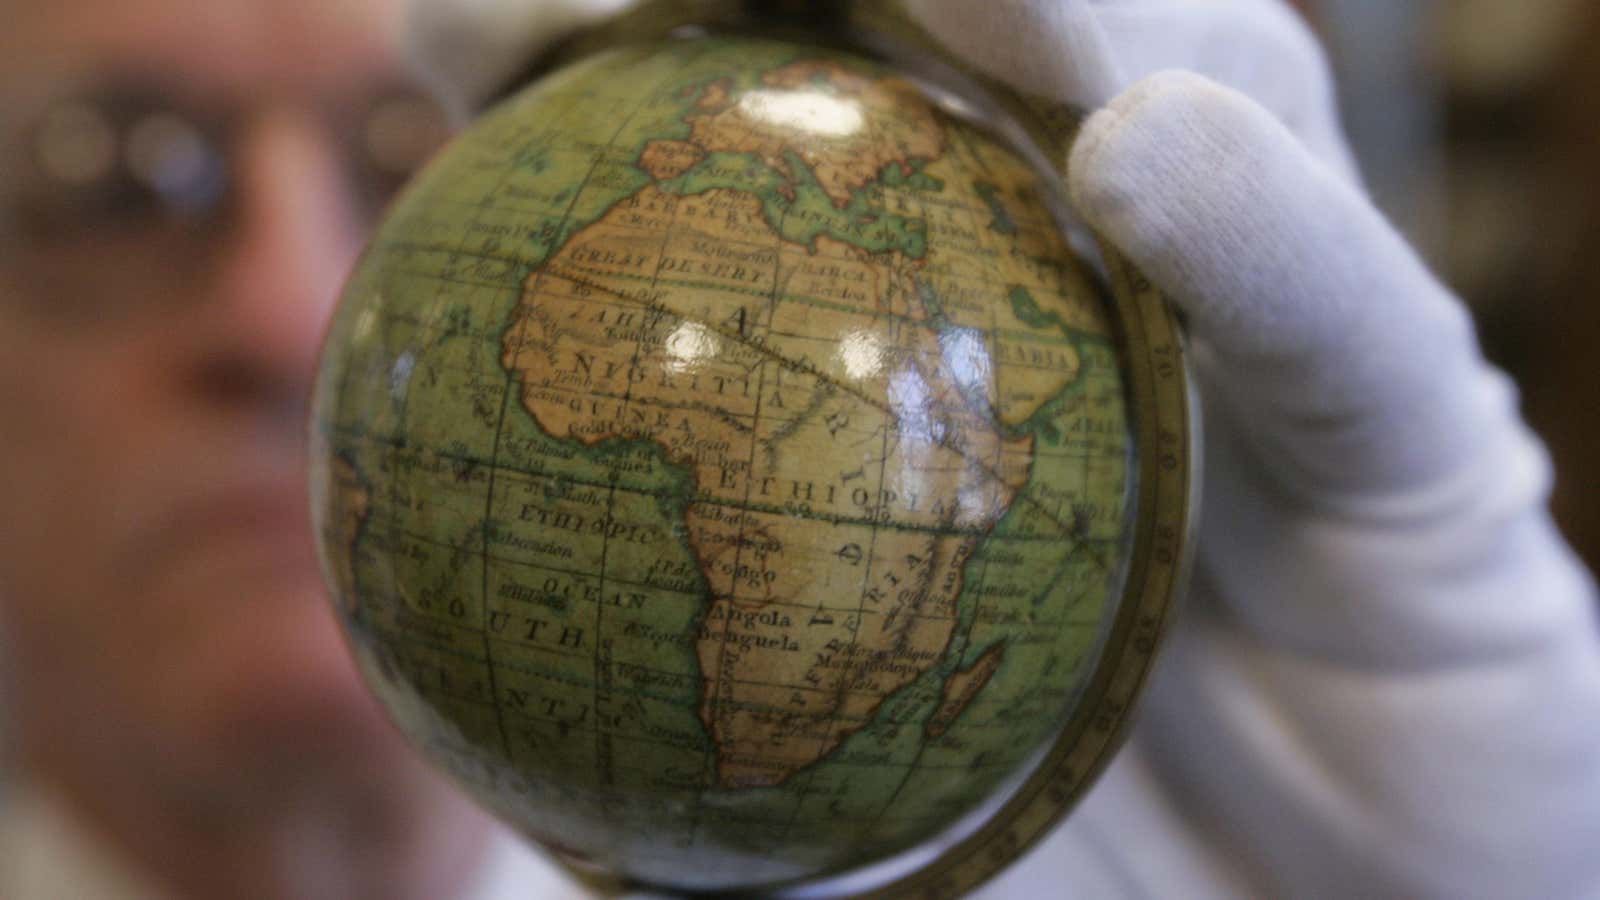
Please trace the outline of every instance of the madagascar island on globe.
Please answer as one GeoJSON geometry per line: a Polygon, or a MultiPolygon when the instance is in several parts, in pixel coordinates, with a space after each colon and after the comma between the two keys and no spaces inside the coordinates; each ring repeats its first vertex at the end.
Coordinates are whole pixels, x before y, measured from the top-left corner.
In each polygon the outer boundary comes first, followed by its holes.
{"type": "Polygon", "coordinates": [[[312,423],[314,501],[326,570],[362,670],[401,726],[427,754],[535,840],[638,882],[678,889],[742,889],[839,872],[925,843],[1028,777],[1071,731],[1094,732],[1081,707],[1113,687],[1102,666],[1125,592],[1138,505],[1135,438],[1113,308],[1055,220],[1037,169],[980,129],[952,118],[892,71],[853,56],[751,38],[698,38],[606,52],[541,81],[487,115],[425,172],[390,213],[348,287],[325,350],[312,423]]]}

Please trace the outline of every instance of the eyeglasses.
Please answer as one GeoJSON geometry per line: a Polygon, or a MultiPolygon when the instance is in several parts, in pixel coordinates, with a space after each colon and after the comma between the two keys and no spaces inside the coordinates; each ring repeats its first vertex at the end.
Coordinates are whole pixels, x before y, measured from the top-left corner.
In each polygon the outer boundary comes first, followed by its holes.
{"type": "MultiPolygon", "coordinates": [[[[75,324],[109,322],[195,294],[192,288],[212,264],[238,210],[235,156],[245,114],[196,106],[135,82],[119,82],[12,109],[0,101],[0,271],[12,284],[0,289],[0,304],[27,305],[32,313],[75,324]]],[[[352,105],[318,112],[326,132],[336,144],[347,187],[358,212],[370,219],[448,137],[449,125],[441,107],[418,90],[391,87],[352,105]]]]}

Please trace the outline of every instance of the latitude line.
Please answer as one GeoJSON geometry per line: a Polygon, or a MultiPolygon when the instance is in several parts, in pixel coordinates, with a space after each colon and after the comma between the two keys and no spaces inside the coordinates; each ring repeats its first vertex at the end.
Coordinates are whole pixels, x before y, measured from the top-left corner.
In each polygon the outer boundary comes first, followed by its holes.
{"type": "MultiPolygon", "coordinates": [[[[559,670],[546,670],[525,664],[503,663],[508,670],[545,682],[556,682],[578,687],[584,686],[556,676],[559,670]]],[[[410,636],[407,640],[406,649],[420,650],[461,660],[476,661],[475,657],[463,651],[456,651],[410,636]]],[[[418,688],[426,693],[433,693],[485,707],[493,706],[498,702],[478,695],[462,693],[431,685],[418,688]]],[[[608,733],[632,740],[655,742],[682,749],[699,749],[700,745],[690,747],[682,742],[658,739],[646,733],[629,732],[618,729],[608,733]]],[[[630,699],[668,705],[673,703],[673,698],[654,694],[645,688],[635,687],[624,690],[630,699]]],[[[583,655],[528,646],[496,637],[495,642],[522,649],[541,651],[549,655],[572,659],[583,655]]],[[[783,708],[759,703],[740,701],[732,704],[739,709],[769,714],[782,712],[783,708]]],[[[793,689],[793,685],[750,679],[737,679],[735,684],[752,687],[793,689]]],[[[526,720],[562,723],[566,721],[554,716],[544,716],[514,708],[510,713],[526,720]]],[[[972,708],[1008,708],[1007,702],[1000,700],[974,700],[972,708]]],[[[876,715],[842,716],[841,720],[864,726],[876,720],[876,715]]],[[[403,630],[384,627],[375,629],[396,638],[403,630]]],[[[903,770],[904,764],[896,762],[885,764],[903,770]]],[[[1055,691],[1062,696],[1069,696],[1071,691],[1055,691]]],[[[403,654],[396,657],[403,664],[407,658],[403,654]]],[[[820,693],[822,689],[806,688],[810,692],[820,693]]],[[[677,677],[680,673],[666,673],[677,677]]]]}
{"type": "MultiPolygon", "coordinates": [[[[814,510],[806,514],[807,519],[830,525],[867,528],[876,527],[911,533],[922,533],[938,536],[990,536],[1005,542],[1021,544],[1059,540],[1061,536],[1072,534],[1071,530],[1029,535],[991,536],[992,529],[979,527],[965,528],[924,524],[893,519],[887,521],[814,510]]],[[[697,493],[691,497],[693,503],[765,515],[783,516],[792,514],[783,504],[741,503],[721,495],[697,493]]],[[[663,499],[681,499],[681,494],[618,483],[617,489],[635,496],[663,499]]],[[[545,472],[521,469],[496,463],[496,467],[508,474],[534,480],[547,476],[545,472]]],[[[1097,458],[1093,454],[1053,453],[1045,457],[1051,461],[1084,462],[1097,458]]],[[[440,453],[436,458],[460,462],[467,465],[490,465],[487,460],[440,453]]],[[[569,478],[570,483],[578,486],[604,489],[611,486],[611,482],[569,478]]],[[[367,436],[372,443],[381,445],[391,443],[350,429],[337,429],[349,437],[360,439],[367,436]]],[[[1052,525],[1066,527],[1057,515],[1045,515],[1052,525]]],[[[452,544],[436,541],[429,541],[439,546],[454,548],[452,544]]],[[[409,536],[421,537],[411,532],[401,532],[409,536]]]]}
{"type": "MultiPolygon", "coordinates": [[[[776,364],[778,368],[814,378],[823,387],[845,394],[881,414],[898,426],[904,424],[897,413],[886,403],[870,396],[858,388],[835,378],[807,360],[789,359],[760,342],[756,342],[713,323],[700,323],[708,330],[776,364]]],[[[980,459],[974,457],[961,445],[941,441],[934,444],[956,454],[997,484],[1005,485],[1004,479],[980,459]]],[[[578,279],[570,279],[574,282],[650,310],[658,309],[661,305],[655,302],[642,303],[612,288],[578,279]]],[[[1054,513],[1034,503],[1038,513],[1063,529],[1067,528],[1065,523],[1058,521],[1054,513]]],[[[667,314],[682,318],[681,314],[666,309],[667,314]]],[[[1018,500],[1033,503],[1032,499],[1019,496],[1018,500]]],[[[1074,379],[1074,385],[1082,381],[1074,379]]],[[[1070,385],[1063,391],[1072,390],[1070,385]]]]}

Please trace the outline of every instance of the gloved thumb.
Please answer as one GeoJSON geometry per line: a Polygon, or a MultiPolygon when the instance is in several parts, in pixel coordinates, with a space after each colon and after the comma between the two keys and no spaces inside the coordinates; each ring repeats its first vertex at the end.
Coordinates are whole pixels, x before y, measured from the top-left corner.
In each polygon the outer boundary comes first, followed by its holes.
{"type": "Polygon", "coordinates": [[[1251,439],[1263,465],[1298,497],[1333,504],[1368,503],[1439,486],[1475,467],[1524,458],[1534,443],[1519,424],[1509,383],[1483,363],[1467,313],[1364,196],[1250,98],[1194,74],[1171,72],[1148,77],[1087,120],[1069,161],[1070,188],[1079,212],[1144,270],[1190,316],[1201,379],[1232,424],[1251,439]]]}

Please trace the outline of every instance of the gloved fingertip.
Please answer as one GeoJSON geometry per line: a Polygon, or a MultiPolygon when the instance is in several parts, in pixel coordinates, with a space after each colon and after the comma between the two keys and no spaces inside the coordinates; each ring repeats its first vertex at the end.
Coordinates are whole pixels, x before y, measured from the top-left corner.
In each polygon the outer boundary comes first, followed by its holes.
{"type": "Polygon", "coordinates": [[[1085,122],[1071,150],[1068,168],[1071,201],[1092,220],[1097,212],[1103,218],[1117,202],[1119,178],[1107,168],[1116,165],[1119,156],[1127,156],[1123,146],[1138,138],[1138,134],[1128,135],[1128,128],[1139,129],[1147,118],[1172,118],[1159,106],[1192,105],[1198,96],[1222,87],[1199,75],[1184,71],[1166,71],[1142,79],[1090,116],[1085,122]]]}
{"type": "Polygon", "coordinates": [[[1071,199],[1083,218],[1120,248],[1224,345],[1246,352],[1268,346],[1290,352],[1307,341],[1321,340],[1332,317],[1343,313],[1374,285],[1358,284],[1369,273],[1408,282],[1395,288],[1409,294],[1416,290],[1415,266],[1397,265],[1395,257],[1409,252],[1355,188],[1302,144],[1284,124],[1247,96],[1194,73],[1168,70],[1145,78],[1086,121],[1068,160],[1068,185],[1071,199]]]}
{"type": "Polygon", "coordinates": [[[1228,414],[1275,435],[1272,455],[1302,484],[1316,483],[1364,497],[1402,485],[1433,484],[1489,443],[1485,436],[1512,421],[1473,387],[1482,380],[1483,364],[1467,313],[1374,206],[1332,163],[1317,156],[1271,112],[1242,94],[1196,75],[1170,71],[1148,77],[1086,121],[1069,160],[1069,192],[1080,214],[1184,310],[1212,383],[1227,381],[1228,414]]]}

